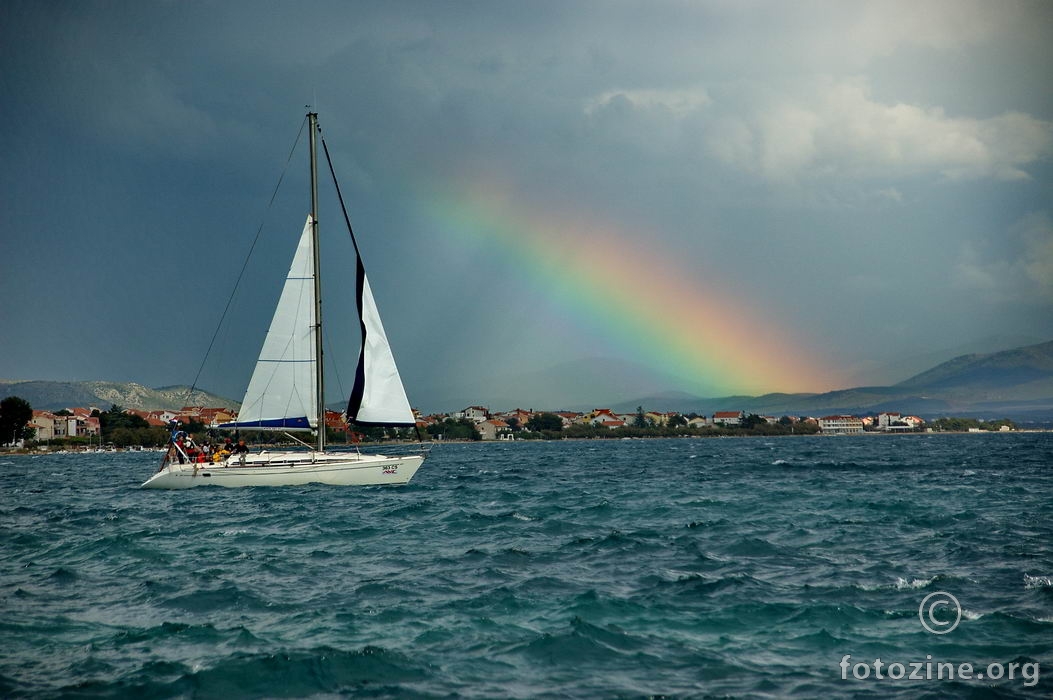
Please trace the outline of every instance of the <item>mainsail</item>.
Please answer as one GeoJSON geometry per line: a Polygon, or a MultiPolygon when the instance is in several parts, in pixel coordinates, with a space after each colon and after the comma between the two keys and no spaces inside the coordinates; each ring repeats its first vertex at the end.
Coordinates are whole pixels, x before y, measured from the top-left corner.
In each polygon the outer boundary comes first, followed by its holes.
{"type": "Polygon", "coordinates": [[[293,261],[241,407],[238,421],[221,425],[220,428],[288,429],[309,429],[317,426],[317,400],[315,370],[314,312],[315,296],[312,237],[311,232],[312,218],[308,215],[293,261]]]}

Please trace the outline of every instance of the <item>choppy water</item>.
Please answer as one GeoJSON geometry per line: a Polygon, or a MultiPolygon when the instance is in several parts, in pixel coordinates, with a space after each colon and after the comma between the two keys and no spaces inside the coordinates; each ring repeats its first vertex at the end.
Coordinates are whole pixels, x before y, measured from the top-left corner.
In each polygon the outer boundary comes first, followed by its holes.
{"type": "Polygon", "coordinates": [[[1053,685],[1053,434],[602,441],[442,445],[408,487],[351,489],[325,486],[162,492],[136,489],[155,469],[155,454],[66,455],[1,458],[0,695],[7,697],[491,697],[792,696],[937,697],[1050,697],[1053,685]],[[842,680],[843,655],[857,661],[971,663],[980,672],[992,663],[1039,664],[1038,679],[960,680],[842,680]],[[917,614],[922,598],[938,590],[954,594],[965,610],[959,627],[944,636],[925,632],[917,614]]]}

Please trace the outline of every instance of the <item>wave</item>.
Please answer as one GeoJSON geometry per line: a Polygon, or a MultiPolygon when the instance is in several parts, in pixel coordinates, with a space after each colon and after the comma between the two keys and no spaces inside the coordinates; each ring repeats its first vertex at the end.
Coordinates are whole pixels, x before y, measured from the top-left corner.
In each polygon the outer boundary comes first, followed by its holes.
{"type": "Polygon", "coordinates": [[[945,585],[949,583],[961,584],[967,584],[968,580],[960,577],[938,574],[927,578],[896,576],[894,580],[876,583],[857,583],[852,585],[860,590],[870,592],[890,590],[907,591],[928,589],[935,584],[945,585]]]}
{"type": "Polygon", "coordinates": [[[596,663],[616,663],[619,656],[631,655],[638,663],[642,655],[646,661],[647,656],[645,649],[649,646],[647,641],[612,626],[604,628],[589,623],[579,617],[573,617],[568,630],[556,633],[545,633],[524,643],[513,645],[504,653],[518,655],[523,654],[550,665],[567,666],[577,666],[583,662],[596,663]]]}
{"type": "Polygon", "coordinates": [[[93,696],[121,698],[125,697],[188,696],[198,698],[278,697],[305,697],[323,694],[357,694],[365,691],[375,697],[405,697],[419,694],[412,691],[413,685],[430,677],[428,669],[403,654],[374,646],[367,646],[358,651],[345,651],[326,647],[314,649],[231,655],[213,664],[198,668],[161,662],[148,663],[129,676],[110,683],[97,684],[93,696]]]}
{"type": "Polygon", "coordinates": [[[75,582],[79,577],[75,571],[68,569],[64,567],[60,567],[51,573],[48,577],[50,580],[60,584],[70,584],[75,582]]]}
{"type": "Polygon", "coordinates": [[[1034,576],[1024,573],[1024,589],[1038,589],[1053,590],[1053,576],[1034,576]]]}
{"type": "Polygon", "coordinates": [[[670,594],[692,598],[699,596],[708,596],[730,590],[736,590],[759,585],[758,580],[749,575],[743,573],[720,576],[709,575],[699,572],[671,570],[663,570],[658,573],[644,576],[639,582],[641,592],[644,596],[663,598],[670,594]]]}
{"type": "Polygon", "coordinates": [[[602,536],[589,536],[577,537],[562,545],[562,549],[583,549],[588,552],[598,554],[609,553],[613,551],[629,551],[641,553],[649,551],[660,550],[664,547],[663,537],[662,533],[651,531],[624,532],[615,529],[602,536]]]}
{"type": "Polygon", "coordinates": [[[215,589],[201,589],[188,593],[171,597],[160,602],[164,607],[177,609],[192,613],[226,612],[234,610],[247,610],[252,611],[273,610],[277,607],[271,602],[232,583],[227,583],[215,589]]]}
{"type": "Polygon", "coordinates": [[[238,626],[227,629],[220,629],[210,623],[194,624],[166,621],[151,628],[124,630],[119,632],[109,639],[95,644],[98,648],[132,646],[147,644],[163,644],[177,640],[181,643],[217,645],[224,642],[242,645],[261,643],[262,641],[243,626],[238,626]]]}

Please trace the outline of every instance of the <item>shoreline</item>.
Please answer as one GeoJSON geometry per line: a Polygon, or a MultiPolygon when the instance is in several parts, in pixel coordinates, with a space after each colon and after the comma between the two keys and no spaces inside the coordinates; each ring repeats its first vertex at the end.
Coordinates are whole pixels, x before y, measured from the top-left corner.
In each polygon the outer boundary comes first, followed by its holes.
{"type": "MultiPolygon", "coordinates": [[[[762,434],[648,436],[616,437],[583,437],[539,438],[508,440],[480,440],[458,439],[424,441],[395,441],[360,443],[361,448],[377,448],[425,444],[433,447],[445,444],[502,444],[513,443],[614,441],[707,439],[785,439],[816,438],[932,436],[947,435],[1001,435],[1053,433],[1053,429],[1040,429],[1036,428],[1007,431],[940,431],[906,432],[867,431],[860,433],[762,434]]],[[[164,453],[164,448],[97,450],[48,450],[17,448],[0,448],[0,456],[30,456],[66,454],[71,455],[134,453],[164,453]]]]}

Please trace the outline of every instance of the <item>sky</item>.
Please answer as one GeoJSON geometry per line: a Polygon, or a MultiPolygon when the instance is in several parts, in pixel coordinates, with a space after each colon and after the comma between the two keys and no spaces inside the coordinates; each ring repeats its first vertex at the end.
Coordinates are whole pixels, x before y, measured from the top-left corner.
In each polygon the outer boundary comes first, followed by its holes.
{"type": "MultiPolygon", "coordinates": [[[[588,403],[599,385],[677,390],[702,396],[826,390],[899,381],[961,350],[997,350],[1053,337],[1053,2],[783,2],[578,0],[573,2],[60,2],[8,0],[0,5],[0,203],[0,379],[135,381],[152,387],[193,383],[237,400],[244,391],[307,211],[305,144],[297,140],[308,104],[317,111],[410,402],[426,410],[454,410],[463,395],[486,401],[525,399],[588,403]],[[567,387],[567,368],[604,367],[591,386],[567,387]]],[[[337,211],[321,208],[330,401],[349,391],[357,349],[351,262],[337,211]]]]}

